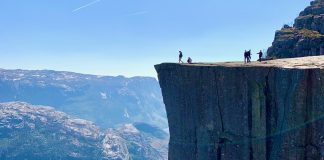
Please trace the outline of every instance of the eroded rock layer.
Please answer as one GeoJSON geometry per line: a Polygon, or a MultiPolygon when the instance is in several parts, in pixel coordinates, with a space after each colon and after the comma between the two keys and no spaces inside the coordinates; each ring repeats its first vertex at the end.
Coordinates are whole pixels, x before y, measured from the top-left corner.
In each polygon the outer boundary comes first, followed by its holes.
{"type": "Polygon", "coordinates": [[[285,26],[280,30],[276,32],[274,40],[272,46],[267,50],[268,58],[286,58],[299,57],[320,55],[324,55],[324,0],[316,0],[310,3],[312,4],[304,10],[300,14],[296,19],[293,27],[285,26]]]}

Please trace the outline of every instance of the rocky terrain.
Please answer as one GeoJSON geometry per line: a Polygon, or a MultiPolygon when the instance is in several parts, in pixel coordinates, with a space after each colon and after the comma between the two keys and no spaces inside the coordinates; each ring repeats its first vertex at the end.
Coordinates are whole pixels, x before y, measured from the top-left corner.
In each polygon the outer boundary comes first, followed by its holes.
{"type": "Polygon", "coordinates": [[[160,129],[144,123],[136,123],[134,124],[126,124],[122,126],[121,126],[114,130],[111,130],[107,133],[113,133],[121,137],[125,140],[128,150],[130,156],[132,160],[167,160],[168,150],[169,135],[160,129]]]}
{"type": "Polygon", "coordinates": [[[72,117],[62,112],[57,111],[53,108],[44,106],[34,106],[27,103],[19,102],[12,102],[8,103],[0,103],[0,159],[13,160],[22,160],[20,159],[31,160],[58,159],[67,159],[71,160],[75,159],[96,160],[104,159],[111,160],[134,160],[138,159],[145,160],[163,160],[167,159],[167,150],[168,134],[156,127],[144,123],[126,124],[114,129],[108,129],[106,132],[102,131],[96,126],[92,122],[72,117]]]}
{"type": "Polygon", "coordinates": [[[295,21],[294,27],[298,29],[306,29],[316,31],[322,34],[324,34],[324,1],[322,0],[316,0],[311,2],[311,6],[307,7],[305,10],[300,13],[299,17],[296,18],[295,21]]]}
{"type": "Polygon", "coordinates": [[[62,72],[46,70],[31,71],[25,70],[8,70],[0,69],[0,102],[23,101],[31,104],[51,106],[58,110],[77,117],[91,121],[101,128],[110,128],[116,125],[128,123],[143,122],[164,128],[168,127],[164,105],[162,99],[160,88],[156,79],[148,77],[138,77],[128,78],[121,76],[116,77],[79,74],[70,72],[62,72]]]}
{"type": "Polygon", "coordinates": [[[185,159],[190,160],[229,160],[233,159],[248,160],[260,160],[314,159],[319,160],[324,159],[324,62],[324,56],[274,60],[261,63],[257,62],[245,65],[240,62],[233,62],[209,64],[178,64],[166,63],[154,66],[157,71],[167,112],[170,131],[169,154],[169,160],[185,159]]]}
{"type": "Polygon", "coordinates": [[[267,53],[268,58],[287,58],[308,56],[323,55],[324,53],[324,0],[316,0],[310,3],[312,4],[299,14],[295,21],[294,26],[291,27],[286,25],[280,30],[276,32],[274,40],[272,46],[268,49],[267,53]]]}

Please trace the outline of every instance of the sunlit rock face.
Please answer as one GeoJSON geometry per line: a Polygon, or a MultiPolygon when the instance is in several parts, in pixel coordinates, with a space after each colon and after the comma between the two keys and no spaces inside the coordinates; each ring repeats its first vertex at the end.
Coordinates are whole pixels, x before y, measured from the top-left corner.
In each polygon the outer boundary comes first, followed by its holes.
{"type": "Polygon", "coordinates": [[[230,160],[234,159],[251,160],[278,159],[282,160],[293,159],[324,159],[324,70],[324,56],[290,59],[281,59],[259,63],[255,62],[247,65],[232,62],[213,64],[195,64],[191,65],[166,63],[155,66],[157,71],[167,112],[170,130],[169,159],[174,160],[184,159],[189,160],[230,160]]]}
{"type": "Polygon", "coordinates": [[[280,30],[276,32],[274,42],[273,40],[272,46],[268,49],[267,53],[268,58],[287,58],[308,56],[323,55],[324,53],[324,0],[316,0],[310,3],[312,4],[304,10],[300,14],[296,19],[293,27],[285,26],[280,30]]]}

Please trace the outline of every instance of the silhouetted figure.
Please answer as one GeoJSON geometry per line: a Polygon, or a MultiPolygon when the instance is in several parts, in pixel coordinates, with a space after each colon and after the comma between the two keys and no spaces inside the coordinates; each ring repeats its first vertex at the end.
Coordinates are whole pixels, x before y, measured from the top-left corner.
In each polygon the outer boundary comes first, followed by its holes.
{"type": "Polygon", "coordinates": [[[179,63],[183,63],[182,58],[183,56],[182,51],[179,51],[179,63]]]}
{"type": "Polygon", "coordinates": [[[189,56],[187,62],[189,63],[187,64],[192,64],[192,60],[189,56]]]}
{"type": "Polygon", "coordinates": [[[247,53],[247,63],[250,63],[251,61],[251,51],[250,49],[247,53]]]}
{"type": "Polygon", "coordinates": [[[251,61],[251,50],[247,51],[245,49],[244,56],[244,63],[250,63],[251,61]]]}
{"type": "Polygon", "coordinates": [[[245,49],[244,56],[244,63],[247,63],[247,59],[248,55],[247,57],[247,51],[245,49]]]}
{"type": "Polygon", "coordinates": [[[263,54],[261,50],[259,51],[261,52],[257,53],[259,55],[259,59],[258,60],[260,63],[262,60],[262,58],[263,54]]]}

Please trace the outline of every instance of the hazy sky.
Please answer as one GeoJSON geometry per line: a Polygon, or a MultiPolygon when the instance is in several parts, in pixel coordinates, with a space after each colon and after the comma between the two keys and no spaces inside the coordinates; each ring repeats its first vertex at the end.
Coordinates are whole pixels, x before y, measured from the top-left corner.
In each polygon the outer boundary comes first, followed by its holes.
{"type": "Polygon", "coordinates": [[[185,58],[192,57],[193,61],[206,61],[210,62],[223,61],[242,60],[242,52],[246,49],[252,49],[254,54],[260,49],[267,49],[274,37],[275,30],[280,29],[284,23],[292,24],[294,18],[298,16],[299,12],[309,5],[310,0],[94,0],[0,0],[0,68],[11,69],[46,69],[61,70],[103,75],[148,76],[157,76],[152,65],[163,62],[176,62],[179,48],[183,51],[185,58]]]}

